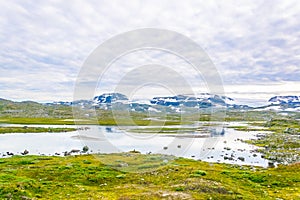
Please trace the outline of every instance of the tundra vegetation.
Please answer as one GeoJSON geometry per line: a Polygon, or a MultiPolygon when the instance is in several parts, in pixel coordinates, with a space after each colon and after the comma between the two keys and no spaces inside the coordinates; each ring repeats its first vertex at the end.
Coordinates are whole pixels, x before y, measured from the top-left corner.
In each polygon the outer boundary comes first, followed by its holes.
{"type": "Polygon", "coordinates": [[[73,128],[54,128],[50,127],[46,128],[40,127],[30,127],[26,126],[20,127],[8,126],[10,127],[0,127],[0,134],[13,133],[37,133],[48,132],[52,133],[59,132],[65,132],[74,131],[77,129],[73,128]]]}
{"type": "MultiPolygon", "coordinates": [[[[143,155],[136,151],[128,153],[116,154],[86,155],[72,155],[63,157],[55,156],[14,156],[6,158],[0,158],[0,199],[7,199],[112,199],[300,199],[300,150],[300,112],[288,112],[284,113],[268,111],[242,110],[228,110],[223,120],[227,122],[243,122],[247,125],[229,127],[242,131],[257,131],[259,138],[252,140],[244,141],[258,146],[260,151],[269,159],[281,164],[274,168],[267,168],[211,163],[181,158],[168,158],[166,162],[160,159],[162,155],[143,155]],[[259,133],[263,131],[270,131],[267,133],[259,133]]],[[[59,105],[55,106],[46,106],[30,102],[18,104],[1,100],[0,105],[0,123],[7,124],[22,124],[22,126],[0,127],[0,133],[25,132],[52,132],[71,131],[74,129],[39,128],[29,127],[25,124],[49,124],[70,125],[74,124],[125,125],[136,125],[145,126],[150,123],[160,125],[163,121],[165,125],[192,124],[199,121],[206,122],[218,121],[209,112],[205,111],[199,114],[184,114],[168,113],[164,116],[158,113],[150,115],[140,112],[129,112],[133,121],[127,119],[127,112],[118,111],[118,121],[115,120],[113,114],[107,110],[96,109],[96,115],[91,118],[90,111],[84,111],[79,119],[73,120],[72,107],[59,105]],[[149,117],[157,119],[152,122],[149,117]]],[[[194,128],[165,128],[160,129],[160,133],[193,132],[194,128]]],[[[145,127],[144,133],[156,131],[158,129],[145,127]]],[[[132,129],[132,132],[140,132],[140,129],[132,129]]],[[[213,125],[208,122],[206,126],[213,125]]]]}
{"type": "Polygon", "coordinates": [[[221,164],[215,164],[187,159],[181,158],[170,159],[168,163],[163,162],[161,163],[154,161],[162,156],[160,155],[142,155],[138,153],[125,153],[121,154],[108,154],[100,155],[101,159],[94,155],[85,155],[61,157],[49,156],[15,156],[8,158],[0,159],[0,197],[3,199],[73,199],[277,199],[300,199],[300,183],[299,164],[281,165],[276,168],[267,168],[221,164]],[[127,158],[131,160],[135,157],[136,165],[125,165],[130,169],[124,170],[119,170],[121,165],[116,162],[109,165],[102,164],[105,159],[118,161],[119,160],[126,161],[127,158]],[[145,167],[144,161],[151,159],[155,162],[145,167]]]}

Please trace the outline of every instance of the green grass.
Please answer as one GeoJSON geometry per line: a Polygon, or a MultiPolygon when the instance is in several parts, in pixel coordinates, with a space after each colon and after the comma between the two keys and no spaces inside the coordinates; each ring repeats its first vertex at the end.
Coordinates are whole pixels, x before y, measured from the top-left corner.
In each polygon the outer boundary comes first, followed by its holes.
{"type": "Polygon", "coordinates": [[[34,124],[59,125],[74,125],[74,121],[71,119],[50,118],[38,118],[20,117],[1,117],[0,119],[0,123],[17,124],[34,124]]]}
{"type": "Polygon", "coordinates": [[[173,125],[190,124],[191,122],[177,120],[168,120],[164,122],[158,121],[154,121],[136,118],[132,120],[131,119],[123,118],[117,120],[117,122],[114,118],[106,117],[102,117],[98,119],[94,120],[86,119],[77,119],[74,123],[74,119],[70,118],[66,119],[56,118],[32,118],[12,117],[4,117],[0,118],[0,123],[17,124],[33,124],[54,125],[72,125],[76,124],[81,125],[117,125],[130,126],[134,125],[145,126],[149,125],[151,122],[151,125],[173,125]]]}
{"type": "Polygon", "coordinates": [[[160,163],[160,155],[145,155],[137,154],[129,156],[126,154],[106,154],[97,156],[89,155],[62,157],[28,156],[15,156],[10,158],[0,159],[0,199],[24,199],[28,198],[37,199],[146,199],[265,199],[265,200],[278,198],[285,199],[300,199],[300,175],[299,170],[300,164],[296,164],[267,169],[258,167],[254,168],[245,166],[241,167],[236,165],[220,164],[211,164],[204,162],[180,158],[176,159],[171,159],[163,165],[155,165],[154,163],[160,163]],[[134,164],[132,169],[139,173],[126,172],[117,170],[115,166],[103,165],[109,161],[120,162],[126,161],[130,164],[134,164]],[[148,170],[142,170],[147,160],[155,161],[152,165],[148,165],[148,170]]]}
{"type": "Polygon", "coordinates": [[[11,133],[33,133],[50,132],[67,132],[74,131],[77,129],[73,128],[54,128],[48,127],[50,128],[36,127],[29,127],[25,126],[23,127],[0,127],[0,134],[11,133]]]}
{"type": "MultiPolygon", "coordinates": [[[[137,152],[132,153],[71,156],[66,157],[24,156],[16,156],[0,159],[0,199],[125,199],[266,199],[300,199],[300,186],[299,163],[286,166],[281,165],[277,168],[264,169],[264,168],[222,164],[216,164],[159,155],[142,155],[137,152]]],[[[242,126],[230,127],[245,131],[255,131],[269,130],[273,132],[258,140],[246,141],[262,147],[261,151],[270,159],[293,162],[300,158],[299,147],[299,122],[289,116],[280,118],[277,113],[251,111],[247,112],[229,111],[225,117],[225,121],[243,121],[255,126],[262,126],[257,128],[242,126]]],[[[5,106],[10,109],[17,109],[21,108],[32,113],[23,114],[1,115],[0,123],[23,124],[74,124],[71,111],[68,107],[50,107],[43,111],[49,117],[37,117],[32,110],[36,105],[32,103],[26,104],[26,109],[16,104],[8,102],[5,106]]],[[[148,115],[141,113],[130,113],[134,124],[122,112],[118,113],[118,124],[109,111],[97,110],[97,120],[93,121],[85,118],[76,122],[76,124],[125,125],[149,125],[148,115]]],[[[204,113],[200,115],[185,115],[181,121],[178,114],[168,115],[165,125],[189,124],[198,121],[211,121],[211,114],[204,113]]],[[[182,131],[195,131],[192,129],[164,128],[160,130],[164,133],[182,131]]],[[[11,127],[11,131],[26,131],[31,128],[11,127]]],[[[161,125],[161,121],[152,121],[152,125],[161,125]]],[[[146,128],[145,131],[157,131],[157,129],[146,128]]],[[[3,133],[9,130],[2,129],[3,133]]],[[[42,130],[36,127],[36,131],[42,130]]],[[[160,119],[159,115],[155,118],[160,119]]]]}

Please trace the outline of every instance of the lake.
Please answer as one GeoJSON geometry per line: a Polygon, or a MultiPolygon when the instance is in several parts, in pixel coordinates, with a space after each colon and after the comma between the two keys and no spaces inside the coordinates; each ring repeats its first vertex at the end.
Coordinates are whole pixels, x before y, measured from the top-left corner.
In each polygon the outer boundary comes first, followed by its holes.
{"type": "MultiPolygon", "coordinates": [[[[20,154],[26,149],[32,155],[64,155],[64,152],[68,152],[72,150],[82,150],[83,146],[88,146],[90,153],[108,153],[127,152],[132,150],[136,150],[142,153],[156,153],[172,155],[211,162],[218,162],[245,165],[251,165],[268,167],[268,160],[264,159],[261,154],[255,151],[259,147],[242,142],[241,140],[255,139],[257,134],[264,132],[248,131],[238,131],[228,127],[242,124],[237,122],[227,123],[225,125],[215,124],[208,127],[204,124],[199,122],[198,124],[181,126],[169,126],[177,128],[205,127],[206,132],[199,128],[200,131],[176,134],[158,134],[133,133],[129,131],[136,127],[100,126],[94,125],[85,126],[59,125],[25,125],[29,127],[49,127],[58,128],[62,127],[79,128],[80,130],[72,132],[50,133],[20,133],[0,134],[0,157],[7,157],[7,152],[11,152],[15,154],[20,154]]],[[[3,124],[0,126],[26,126],[24,125],[17,125],[3,124]]],[[[137,127],[141,129],[146,127],[137,127]]]]}

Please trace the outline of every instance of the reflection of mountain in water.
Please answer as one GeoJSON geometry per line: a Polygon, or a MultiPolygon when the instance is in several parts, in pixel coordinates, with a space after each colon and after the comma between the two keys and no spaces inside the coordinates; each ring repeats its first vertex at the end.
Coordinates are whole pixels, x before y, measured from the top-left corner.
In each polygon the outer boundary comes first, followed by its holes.
{"type": "Polygon", "coordinates": [[[215,129],[210,129],[211,137],[222,136],[226,135],[225,134],[225,130],[223,127],[221,130],[217,128],[213,128],[215,129]]]}
{"type": "Polygon", "coordinates": [[[113,132],[111,127],[107,127],[105,128],[106,132],[110,133],[113,132]]]}

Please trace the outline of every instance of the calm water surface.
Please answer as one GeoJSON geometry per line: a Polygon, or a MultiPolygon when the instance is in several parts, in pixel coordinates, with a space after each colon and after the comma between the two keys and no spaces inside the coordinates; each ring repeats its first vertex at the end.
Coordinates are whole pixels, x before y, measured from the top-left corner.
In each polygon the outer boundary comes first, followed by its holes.
{"type": "MultiPolygon", "coordinates": [[[[239,131],[229,128],[222,128],[211,126],[204,132],[199,131],[186,134],[152,134],[130,133],[129,129],[138,127],[122,127],[121,129],[116,126],[84,126],[80,127],[69,125],[26,125],[29,127],[69,127],[82,128],[84,129],[72,132],[50,133],[22,133],[0,134],[0,157],[6,157],[8,151],[18,155],[26,149],[33,155],[52,155],[56,154],[63,155],[63,152],[75,149],[81,150],[85,146],[89,146],[89,153],[103,153],[126,152],[130,151],[134,149],[144,153],[157,153],[168,154],[183,157],[212,162],[221,162],[225,163],[254,165],[266,167],[268,164],[268,160],[261,158],[261,153],[254,153],[258,147],[244,143],[240,140],[255,139],[258,132],[245,132],[239,131]]],[[[3,124],[0,126],[25,126],[23,125],[17,125],[3,124]]],[[[238,125],[242,125],[239,123],[230,123],[226,126],[238,125]]],[[[200,122],[196,127],[203,126],[200,122]]],[[[186,125],[187,128],[195,126],[186,125]]]]}

